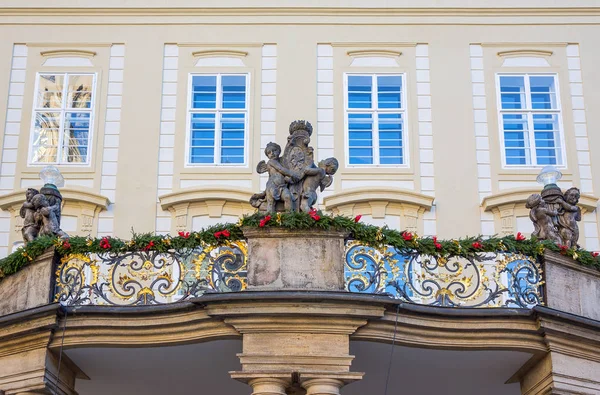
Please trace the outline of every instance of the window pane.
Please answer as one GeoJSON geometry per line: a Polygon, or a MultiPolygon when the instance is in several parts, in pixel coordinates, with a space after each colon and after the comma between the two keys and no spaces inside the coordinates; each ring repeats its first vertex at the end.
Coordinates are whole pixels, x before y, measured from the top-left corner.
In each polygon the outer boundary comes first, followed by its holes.
{"type": "Polygon", "coordinates": [[[190,163],[214,163],[214,149],[215,127],[215,114],[191,114],[190,127],[190,135],[191,139],[190,144],[190,163]]]}
{"type": "Polygon", "coordinates": [[[402,80],[401,76],[377,76],[378,100],[378,108],[401,108],[401,98],[402,80]]]}
{"type": "Polygon", "coordinates": [[[524,77],[522,76],[501,76],[500,79],[501,105],[502,109],[523,109],[526,107],[524,77]]]}
{"type": "Polygon", "coordinates": [[[348,78],[348,108],[372,108],[372,103],[371,97],[372,89],[372,76],[364,76],[350,75],[348,78]]]}
{"type": "Polygon", "coordinates": [[[33,134],[33,150],[32,161],[36,163],[56,162],[59,142],[60,118],[60,113],[42,112],[37,112],[35,115],[35,122],[33,134]]]}
{"type": "Polygon", "coordinates": [[[214,76],[192,76],[192,108],[205,109],[216,109],[216,83],[217,77],[213,75],[214,76]]]}
{"type": "Polygon", "coordinates": [[[527,118],[525,114],[502,114],[504,137],[506,163],[510,165],[522,165],[530,163],[529,158],[529,142],[527,122],[527,118]]]}
{"type": "Polygon", "coordinates": [[[246,80],[246,76],[222,76],[222,108],[227,109],[241,109],[245,108],[245,100],[246,80]]]}
{"type": "Polygon", "coordinates": [[[531,101],[533,109],[557,109],[556,97],[555,80],[554,76],[530,76],[531,101]]]}
{"type": "Polygon", "coordinates": [[[535,142],[536,146],[536,156],[538,164],[557,164],[558,158],[560,157],[559,142],[558,114],[534,114],[533,117],[535,142]]]}
{"type": "Polygon", "coordinates": [[[68,75],[68,98],[66,106],[67,108],[71,108],[84,109],[82,108],[90,109],[92,104],[92,99],[93,75],[68,75]]]}
{"type": "Polygon", "coordinates": [[[222,136],[221,143],[221,163],[244,163],[244,146],[245,114],[235,114],[223,113],[221,119],[221,132],[222,136]]]}
{"type": "Polygon", "coordinates": [[[63,145],[62,158],[63,161],[69,163],[85,163],[87,159],[87,150],[89,143],[90,117],[90,113],[73,113],[65,113],[65,119],[63,145]]]}
{"type": "Polygon", "coordinates": [[[381,164],[403,164],[403,154],[402,137],[403,123],[401,114],[379,114],[379,143],[380,147],[379,151],[381,164]]]}
{"type": "Polygon", "coordinates": [[[371,114],[348,114],[349,140],[349,164],[373,164],[373,123],[371,114]]]}
{"type": "Polygon", "coordinates": [[[65,76],[61,74],[60,75],[50,74],[39,75],[38,84],[38,90],[36,108],[62,108],[62,98],[65,76]]]}

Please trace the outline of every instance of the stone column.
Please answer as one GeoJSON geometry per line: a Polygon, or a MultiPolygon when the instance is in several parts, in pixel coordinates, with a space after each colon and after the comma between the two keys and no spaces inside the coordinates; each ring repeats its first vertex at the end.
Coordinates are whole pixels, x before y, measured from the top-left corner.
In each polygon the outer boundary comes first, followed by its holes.
{"type": "Polygon", "coordinates": [[[286,380],[279,378],[262,377],[264,378],[257,378],[249,380],[248,383],[253,389],[252,395],[286,395],[286,389],[289,384],[286,380]]]}
{"type": "Polygon", "coordinates": [[[306,390],[306,395],[340,395],[340,390],[344,383],[343,381],[337,379],[325,378],[316,378],[312,379],[309,379],[303,382],[302,385],[306,390]]]}

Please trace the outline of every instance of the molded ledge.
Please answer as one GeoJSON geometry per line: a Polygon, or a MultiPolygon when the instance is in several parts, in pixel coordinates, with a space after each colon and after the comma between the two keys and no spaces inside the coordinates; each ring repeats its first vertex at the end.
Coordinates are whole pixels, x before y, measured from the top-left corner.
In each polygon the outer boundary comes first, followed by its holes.
{"type": "Polygon", "coordinates": [[[518,57],[525,56],[544,57],[548,57],[553,55],[552,51],[545,50],[523,49],[515,50],[503,51],[496,53],[500,57],[518,57]]]}
{"type": "MultiPolygon", "coordinates": [[[[509,190],[484,198],[481,205],[484,211],[490,211],[493,209],[506,204],[524,204],[530,195],[536,193],[541,193],[541,189],[515,189],[513,190],[509,190]]],[[[589,212],[595,211],[599,199],[597,197],[586,195],[581,195],[578,205],[589,212]]]]}
{"type": "Polygon", "coordinates": [[[343,205],[364,202],[384,201],[389,202],[414,204],[428,211],[432,208],[434,197],[406,190],[390,188],[358,188],[344,191],[324,198],[324,204],[327,211],[343,205]]]}
{"type": "Polygon", "coordinates": [[[185,189],[158,197],[163,210],[167,210],[176,205],[183,203],[201,202],[209,200],[221,200],[246,203],[250,207],[249,200],[254,193],[254,192],[242,189],[224,188],[214,188],[192,189],[185,189]]]}
{"type": "MultiPolygon", "coordinates": [[[[111,201],[106,197],[85,189],[60,188],[60,191],[63,197],[63,201],[67,202],[68,201],[89,203],[101,208],[101,210],[106,210],[111,201]]],[[[20,205],[25,201],[25,195],[26,189],[18,190],[9,194],[0,196],[0,209],[4,210],[8,210],[15,206],[20,205]]]]}
{"type": "Polygon", "coordinates": [[[44,57],[67,57],[71,56],[78,57],[86,57],[90,58],[96,56],[96,52],[92,51],[73,49],[62,49],[58,50],[41,51],[40,55],[44,57]]]}

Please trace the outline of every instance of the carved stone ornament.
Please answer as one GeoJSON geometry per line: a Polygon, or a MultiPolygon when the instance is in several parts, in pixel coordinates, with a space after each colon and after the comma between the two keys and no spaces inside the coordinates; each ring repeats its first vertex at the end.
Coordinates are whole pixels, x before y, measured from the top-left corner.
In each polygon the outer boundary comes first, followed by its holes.
{"type": "Polygon", "coordinates": [[[534,230],[533,235],[541,240],[551,240],[558,244],[573,248],[577,247],[577,242],[579,238],[579,230],[577,222],[581,221],[581,208],[577,206],[580,198],[580,193],[579,189],[574,187],[569,189],[563,193],[559,187],[555,184],[549,184],[542,190],[541,194],[533,194],[526,200],[526,207],[530,209],[530,218],[534,225],[534,230]]]}
{"type": "Polygon", "coordinates": [[[56,236],[67,239],[68,235],[60,229],[62,196],[58,189],[52,184],[47,184],[39,191],[30,187],[26,192],[26,199],[20,210],[20,215],[23,220],[23,226],[21,230],[25,245],[39,236],[56,236]]]}
{"type": "Polygon", "coordinates": [[[288,211],[298,211],[309,212],[317,200],[317,189],[323,190],[332,184],[333,180],[332,176],[336,173],[339,166],[337,159],[333,158],[327,158],[315,165],[313,154],[313,148],[309,146],[310,140],[313,130],[312,125],[307,121],[299,120],[291,123],[289,127],[289,134],[283,156],[281,156],[281,148],[278,144],[270,142],[265,149],[265,154],[269,160],[259,162],[257,166],[257,173],[268,173],[269,176],[265,191],[253,195],[250,199],[250,204],[261,212],[270,213],[288,211]]]}

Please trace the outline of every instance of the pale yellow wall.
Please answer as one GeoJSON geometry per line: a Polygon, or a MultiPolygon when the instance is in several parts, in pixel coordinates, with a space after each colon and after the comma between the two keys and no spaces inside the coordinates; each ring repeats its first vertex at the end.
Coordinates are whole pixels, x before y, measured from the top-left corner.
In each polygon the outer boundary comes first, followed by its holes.
{"type": "MultiPolygon", "coordinates": [[[[398,70],[406,73],[410,162],[409,167],[398,170],[351,170],[341,166],[331,193],[340,193],[342,179],[361,180],[388,179],[413,181],[416,193],[421,193],[419,132],[415,80],[415,45],[426,44],[428,49],[435,178],[435,216],[431,217],[439,237],[456,237],[481,233],[481,202],[478,186],[469,45],[479,43],[483,46],[493,193],[497,192],[496,181],[533,180],[538,171],[508,172],[500,170],[494,75],[498,70],[497,52],[506,49],[550,49],[554,52],[550,70],[559,74],[567,155],[566,182],[578,185],[579,177],[574,141],[565,49],[568,43],[579,44],[590,151],[600,148],[600,139],[595,131],[600,130],[600,77],[596,71],[599,62],[600,10],[593,1],[555,1],[554,7],[569,7],[562,10],[549,10],[538,0],[503,3],[503,7],[515,6],[521,9],[454,9],[460,2],[446,2],[445,8],[434,7],[434,1],[405,2],[401,5],[421,8],[396,8],[396,2],[298,2],[300,8],[240,9],[237,1],[218,2],[221,9],[176,9],[185,2],[176,2],[164,10],[160,1],[132,1],[130,9],[108,10],[105,14],[77,8],[69,13],[34,7],[47,7],[48,3],[36,0],[3,2],[17,9],[0,8],[0,123],[4,129],[12,48],[15,43],[28,45],[27,77],[21,123],[17,172],[14,189],[21,187],[21,179],[35,177],[31,169],[26,167],[34,76],[39,66],[39,51],[45,48],[78,48],[95,50],[94,65],[99,74],[96,96],[96,121],[91,166],[64,172],[67,178],[84,177],[94,180],[92,192],[100,193],[104,119],[106,111],[108,61],[111,44],[123,44],[125,49],[117,182],[112,210],[115,236],[128,237],[133,226],[137,232],[155,231],[157,212],[161,210],[157,197],[158,163],[164,47],[167,43],[179,46],[174,169],[172,191],[177,192],[183,179],[206,179],[209,188],[211,179],[250,179],[253,191],[260,190],[260,179],[253,171],[262,154],[259,143],[261,122],[261,49],[264,44],[275,44],[277,57],[276,104],[276,141],[283,147],[291,120],[308,119],[317,128],[317,44],[331,44],[333,48],[335,153],[341,163],[345,162],[342,83],[342,73],[349,70],[347,50],[381,48],[401,51],[398,70]],[[244,69],[251,74],[249,166],[243,169],[184,169],[187,86],[187,74],[195,69],[191,52],[208,48],[247,51],[244,69]],[[352,8],[368,6],[373,8],[360,11],[352,8]]],[[[591,155],[594,195],[600,195],[600,163],[591,155]]],[[[472,7],[490,7],[489,2],[474,1],[472,7]]],[[[586,226],[598,230],[595,214],[586,226]]],[[[21,237],[18,233],[10,232],[10,244],[21,237]]],[[[312,144],[318,152],[316,129],[312,144]]],[[[82,7],[90,2],[68,2],[82,7]]],[[[262,1],[263,6],[273,6],[274,2],[262,1]]],[[[110,7],[112,2],[102,2],[103,7],[110,7]]]]}

